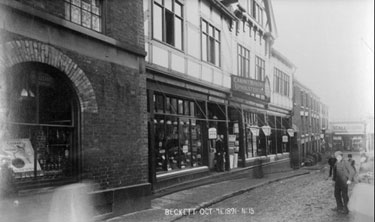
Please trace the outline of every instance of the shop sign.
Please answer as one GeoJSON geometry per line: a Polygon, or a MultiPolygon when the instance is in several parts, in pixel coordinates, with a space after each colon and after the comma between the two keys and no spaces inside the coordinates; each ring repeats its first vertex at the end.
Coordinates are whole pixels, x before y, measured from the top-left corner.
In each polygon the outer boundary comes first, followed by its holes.
{"type": "Polygon", "coordinates": [[[294,135],[294,130],[292,129],[287,129],[287,132],[290,137],[293,137],[294,135]]]}
{"type": "Polygon", "coordinates": [[[232,75],[231,78],[232,82],[231,83],[231,89],[234,91],[238,91],[244,93],[249,93],[254,94],[265,95],[265,82],[248,78],[232,75]]]}
{"type": "MultiPolygon", "coordinates": [[[[1,151],[4,151],[1,153],[7,154],[7,155],[10,160],[11,165],[10,166],[12,169],[14,173],[21,173],[34,172],[34,150],[29,139],[11,139],[13,140],[8,140],[5,145],[1,147],[1,151]]],[[[37,171],[41,171],[41,167],[37,161],[37,171]]]]}
{"type": "Polygon", "coordinates": [[[183,145],[183,153],[187,153],[188,151],[188,145],[183,145]]]}
{"type": "Polygon", "coordinates": [[[208,131],[208,138],[211,139],[216,139],[217,137],[217,132],[216,128],[209,128],[208,131]]]}
{"type": "Polygon", "coordinates": [[[269,126],[262,126],[262,129],[265,135],[266,136],[270,136],[271,132],[271,127],[269,126]]]}
{"type": "Polygon", "coordinates": [[[282,136],[282,142],[288,142],[288,137],[289,136],[286,135],[282,136]]]}
{"type": "Polygon", "coordinates": [[[259,136],[259,130],[258,126],[250,126],[250,130],[253,135],[255,136],[259,136]]]}

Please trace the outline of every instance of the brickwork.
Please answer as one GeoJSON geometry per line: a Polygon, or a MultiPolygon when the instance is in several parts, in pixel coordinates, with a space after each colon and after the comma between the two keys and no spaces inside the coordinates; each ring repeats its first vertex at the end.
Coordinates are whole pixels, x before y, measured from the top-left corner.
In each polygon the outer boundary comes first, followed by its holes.
{"type": "Polygon", "coordinates": [[[10,67],[18,63],[27,62],[39,62],[47,64],[57,68],[67,74],[67,75],[73,83],[75,89],[79,97],[82,111],[93,112],[97,112],[98,108],[97,107],[95,95],[91,84],[85,74],[72,59],[65,55],[55,48],[49,45],[34,41],[26,40],[19,40],[15,41],[11,41],[4,44],[0,49],[3,53],[0,59],[0,67],[10,67]]]}
{"type": "MultiPolygon", "coordinates": [[[[137,0],[126,1],[122,0],[103,0],[103,11],[102,15],[103,23],[103,34],[104,34],[117,40],[128,43],[131,45],[136,45],[141,48],[144,48],[144,40],[143,17],[143,0],[137,0]]],[[[63,0],[56,1],[46,0],[15,0],[23,4],[37,9],[42,11],[59,17],[65,19],[65,4],[63,0]]]]}
{"type": "Polygon", "coordinates": [[[146,83],[146,76],[137,70],[83,56],[77,53],[61,49],[42,43],[30,40],[18,40],[7,42],[1,48],[3,57],[0,58],[0,67],[7,68],[22,62],[38,62],[47,64],[57,68],[68,76],[75,88],[81,104],[82,166],[82,178],[91,179],[99,184],[101,189],[112,188],[148,182],[148,160],[146,83]]]}

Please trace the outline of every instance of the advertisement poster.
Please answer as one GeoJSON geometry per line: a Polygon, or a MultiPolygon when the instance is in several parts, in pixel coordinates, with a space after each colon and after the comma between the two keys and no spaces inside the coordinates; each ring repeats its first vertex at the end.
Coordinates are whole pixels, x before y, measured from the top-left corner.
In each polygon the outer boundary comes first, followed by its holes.
{"type": "MultiPolygon", "coordinates": [[[[29,139],[11,139],[13,140],[8,140],[4,146],[2,147],[2,151],[6,153],[11,160],[10,163],[11,163],[11,167],[14,173],[33,173],[34,171],[34,150],[29,139]]],[[[39,163],[37,163],[37,171],[41,170],[39,163]]]]}

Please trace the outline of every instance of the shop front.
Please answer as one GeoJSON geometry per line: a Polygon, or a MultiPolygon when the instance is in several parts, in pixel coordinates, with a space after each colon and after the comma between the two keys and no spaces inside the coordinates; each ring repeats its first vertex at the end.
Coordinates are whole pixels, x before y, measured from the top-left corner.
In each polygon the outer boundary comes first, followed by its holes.
{"type": "MultiPolygon", "coordinates": [[[[154,191],[183,181],[201,177],[209,174],[210,171],[215,170],[215,142],[217,135],[222,135],[224,144],[227,144],[227,122],[225,93],[222,93],[223,98],[211,96],[198,91],[193,91],[189,89],[177,87],[157,81],[148,80],[147,84],[148,92],[149,136],[149,152],[150,178],[154,191]],[[213,137],[209,135],[213,128],[216,135],[213,137]]],[[[226,156],[224,161],[226,165],[229,163],[226,156]]]]}
{"type": "Polygon", "coordinates": [[[235,138],[234,143],[234,159],[238,161],[234,166],[247,167],[255,164],[257,159],[264,159],[271,162],[289,156],[287,155],[290,151],[291,141],[287,133],[287,129],[291,128],[290,118],[286,114],[287,112],[283,110],[279,113],[269,108],[270,99],[269,82],[267,77],[264,81],[260,81],[236,76],[232,76],[232,97],[230,98],[228,111],[229,117],[229,137],[235,138]]]}
{"type": "Polygon", "coordinates": [[[6,70],[3,76],[6,88],[7,108],[9,110],[3,123],[5,124],[2,145],[3,158],[8,157],[13,174],[13,182],[16,186],[18,190],[35,185],[34,181],[37,180],[39,185],[52,183],[56,184],[68,183],[77,181],[79,160],[78,143],[79,104],[77,97],[64,74],[54,67],[38,63],[28,62],[14,65],[6,70]]]}
{"type": "MultiPolygon", "coordinates": [[[[14,34],[8,33],[6,42],[0,46],[4,53],[0,55],[0,130],[0,157],[1,161],[0,186],[0,195],[11,198],[30,198],[30,201],[22,203],[25,207],[37,200],[41,206],[49,206],[55,193],[62,185],[83,184],[87,181],[94,185],[87,195],[95,199],[92,203],[96,216],[101,217],[124,214],[149,207],[150,202],[146,197],[151,191],[150,186],[147,182],[147,169],[141,159],[147,149],[146,143],[140,143],[139,134],[147,129],[141,120],[146,114],[140,112],[143,103],[146,108],[146,97],[125,92],[120,96],[120,90],[111,90],[119,86],[116,81],[120,82],[119,78],[114,80],[102,78],[98,73],[107,73],[104,67],[108,67],[108,63],[92,57],[88,57],[35,40],[23,39],[18,36],[18,40],[13,40],[14,34]],[[38,195],[49,197],[42,200],[38,195]]],[[[111,64],[112,70],[119,70],[110,74],[121,76],[123,82],[131,82],[135,92],[141,85],[140,80],[126,73],[121,65],[111,64]]],[[[40,216],[44,222],[50,208],[40,207],[48,212],[40,216]]],[[[77,37],[77,45],[82,42],[77,37]]],[[[28,213],[21,214],[27,218],[28,213]]]]}

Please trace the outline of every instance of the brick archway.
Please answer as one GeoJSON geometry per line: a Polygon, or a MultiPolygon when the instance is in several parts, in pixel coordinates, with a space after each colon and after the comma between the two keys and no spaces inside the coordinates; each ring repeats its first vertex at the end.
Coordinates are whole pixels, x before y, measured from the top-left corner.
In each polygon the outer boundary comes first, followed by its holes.
{"type": "Polygon", "coordinates": [[[18,40],[7,42],[4,45],[0,45],[0,70],[10,67],[18,63],[27,62],[38,62],[50,65],[64,72],[72,82],[79,99],[81,111],[84,112],[98,113],[98,108],[96,98],[93,88],[85,73],[78,66],[73,60],[63,53],[52,46],[39,42],[28,40],[18,40]]]}

